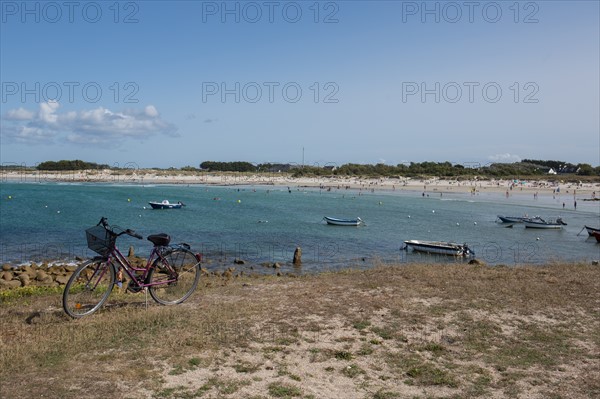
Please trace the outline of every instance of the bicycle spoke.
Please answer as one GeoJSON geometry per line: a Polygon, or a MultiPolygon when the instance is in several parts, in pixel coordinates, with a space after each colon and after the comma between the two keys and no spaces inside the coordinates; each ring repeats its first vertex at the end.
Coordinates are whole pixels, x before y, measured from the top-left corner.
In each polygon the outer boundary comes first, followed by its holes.
{"type": "Polygon", "coordinates": [[[183,302],[192,294],[196,287],[200,277],[200,270],[198,261],[192,252],[182,249],[175,249],[164,256],[166,262],[159,258],[153,265],[149,275],[148,282],[150,285],[149,290],[152,297],[157,302],[165,305],[176,304],[183,302]]]}
{"type": "Polygon", "coordinates": [[[63,293],[63,306],[66,313],[72,317],[77,318],[88,315],[98,310],[107,299],[111,292],[115,281],[115,275],[113,267],[107,262],[100,260],[91,260],[79,266],[69,280],[63,293]]]}

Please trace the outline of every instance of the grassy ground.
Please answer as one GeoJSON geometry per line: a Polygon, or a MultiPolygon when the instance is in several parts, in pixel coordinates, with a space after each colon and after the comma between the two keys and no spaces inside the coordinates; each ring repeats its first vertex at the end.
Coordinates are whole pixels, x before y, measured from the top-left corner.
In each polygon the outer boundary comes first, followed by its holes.
{"type": "Polygon", "coordinates": [[[352,398],[600,398],[600,267],[563,264],[544,267],[490,267],[471,265],[407,265],[297,277],[205,277],[197,293],[184,305],[163,308],[150,302],[146,308],[144,294],[113,293],[105,309],[83,320],[70,320],[61,312],[59,292],[0,295],[0,397],[101,398],[352,398]]]}

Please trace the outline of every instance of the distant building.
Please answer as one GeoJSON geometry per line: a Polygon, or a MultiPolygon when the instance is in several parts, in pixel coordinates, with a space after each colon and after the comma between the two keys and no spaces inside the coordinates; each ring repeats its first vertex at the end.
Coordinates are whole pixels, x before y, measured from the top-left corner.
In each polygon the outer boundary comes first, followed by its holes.
{"type": "Polygon", "coordinates": [[[552,168],[550,168],[547,173],[551,175],[557,175],[557,172],[552,168]]]}

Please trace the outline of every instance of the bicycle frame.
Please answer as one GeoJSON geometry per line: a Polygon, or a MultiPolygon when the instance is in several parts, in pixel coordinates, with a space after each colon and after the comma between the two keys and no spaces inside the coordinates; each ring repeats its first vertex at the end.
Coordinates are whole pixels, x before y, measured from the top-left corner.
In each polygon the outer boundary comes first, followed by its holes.
{"type": "Polygon", "coordinates": [[[162,256],[161,249],[165,247],[153,247],[153,248],[146,262],[146,266],[142,268],[137,267],[133,267],[126,257],[121,253],[119,249],[115,246],[109,253],[105,260],[111,263],[115,268],[115,272],[117,272],[119,267],[123,268],[123,269],[136,286],[143,288],[158,285],[168,284],[176,281],[176,278],[165,281],[162,281],[158,283],[145,283],[148,274],[152,265],[157,259],[161,259],[164,265],[168,267],[170,272],[174,272],[166,259],[162,256]],[[135,274],[139,272],[143,272],[141,275],[135,274]],[[115,260],[118,266],[114,264],[115,260]]]}

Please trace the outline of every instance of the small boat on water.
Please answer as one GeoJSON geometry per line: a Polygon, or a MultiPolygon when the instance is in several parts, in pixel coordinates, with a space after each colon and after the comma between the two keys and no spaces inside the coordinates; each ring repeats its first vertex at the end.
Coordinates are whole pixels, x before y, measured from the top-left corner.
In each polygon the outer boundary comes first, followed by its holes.
{"type": "Polygon", "coordinates": [[[594,236],[594,232],[599,233],[600,233],[600,228],[596,228],[585,225],[586,226],[584,226],[587,231],[589,236],[594,236]]]}
{"type": "Polygon", "coordinates": [[[467,257],[475,255],[474,251],[469,248],[466,244],[461,244],[449,242],[428,241],[416,240],[408,240],[403,242],[405,245],[403,249],[411,248],[415,251],[436,254],[467,257]]]}
{"type": "Polygon", "coordinates": [[[525,219],[523,222],[526,228],[549,229],[560,229],[567,224],[561,219],[563,218],[558,218],[554,220],[547,221],[539,217],[532,219],[525,219]]]}
{"type": "Polygon", "coordinates": [[[163,200],[162,202],[149,202],[149,203],[153,209],[179,209],[186,205],[179,201],[176,203],[171,203],[167,200],[163,200]]]}
{"type": "Polygon", "coordinates": [[[327,217],[322,218],[330,225],[345,226],[358,226],[365,223],[363,221],[359,216],[355,219],[342,219],[330,217],[325,216],[327,217]]]}

